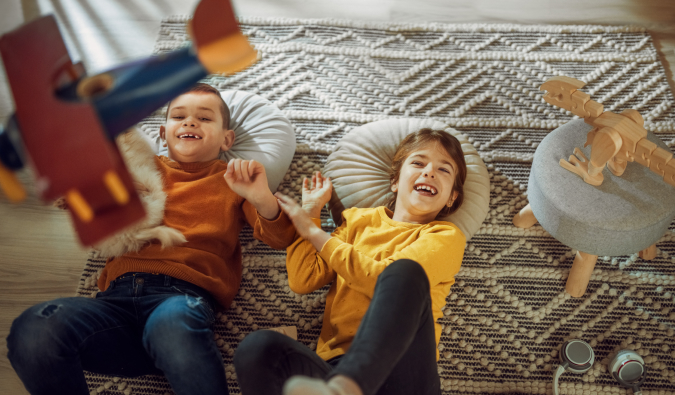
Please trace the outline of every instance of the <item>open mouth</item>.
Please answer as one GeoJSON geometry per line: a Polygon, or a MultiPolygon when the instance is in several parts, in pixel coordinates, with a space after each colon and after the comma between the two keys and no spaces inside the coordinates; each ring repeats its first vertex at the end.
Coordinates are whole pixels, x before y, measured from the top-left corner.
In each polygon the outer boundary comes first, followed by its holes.
{"type": "Polygon", "coordinates": [[[429,185],[423,184],[417,184],[414,186],[414,190],[422,195],[427,196],[433,196],[437,194],[437,189],[429,185]]]}
{"type": "Polygon", "coordinates": [[[199,140],[203,138],[195,134],[190,133],[186,133],[178,136],[179,139],[192,139],[199,140]]]}

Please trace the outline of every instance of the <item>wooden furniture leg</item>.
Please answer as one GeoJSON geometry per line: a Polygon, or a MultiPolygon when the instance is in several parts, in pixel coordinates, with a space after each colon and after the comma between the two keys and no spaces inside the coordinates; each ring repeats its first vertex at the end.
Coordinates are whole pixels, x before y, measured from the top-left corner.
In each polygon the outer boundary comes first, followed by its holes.
{"type": "Polygon", "coordinates": [[[531,208],[530,204],[528,204],[520,210],[520,212],[513,216],[513,223],[516,227],[523,228],[528,228],[534,225],[538,221],[535,217],[531,208]]]}
{"type": "Polygon", "coordinates": [[[566,290],[572,297],[579,297],[583,296],[585,292],[596,263],[598,256],[585,253],[579,250],[576,255],[567,280],[566,286],[566,290]]]}
{"type": "Polygon", "coordinates": [[[639,257],[645,260],[651,260],[655,258],[657,253],[656,246],[656,244],[654,244],[649,247],[639,252],[639,257]]]}

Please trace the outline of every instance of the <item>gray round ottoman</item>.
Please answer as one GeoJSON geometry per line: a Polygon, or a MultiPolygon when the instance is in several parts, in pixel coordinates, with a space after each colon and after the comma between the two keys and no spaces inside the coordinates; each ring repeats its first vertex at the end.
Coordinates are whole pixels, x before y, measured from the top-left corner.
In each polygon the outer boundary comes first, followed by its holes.
{"type": "MultiPolygon", "coordinates": [[[[529,205],[513,218],[516,226],[527,227],[538,221],[545,230],[562,243],[578,251],[568,278],[566,289],[573,296],[579,297],[584,294],[598,256],[609,256],[624,255],[647,250],[655,251],[655,244],[667,230],[675,214],[675,187],[665,183],[661,177],[640,164],[629,163],[622,177],[614,176],[606,167],[603,171],[604,180],[601,186],[593,186],[586,183],[578,176],[560,166],[560,159],[568,160],[575,147],[579,147],[586,156],[590,158],[590,147],[583,147],[588,132],[593,128],[581,119],[569,122],[548,134],[539,145],[534,155],[528,186],[529,205]]],[[[649,131],[646,138],[664,149],[670,150],[661,140],[649,131]]]]}

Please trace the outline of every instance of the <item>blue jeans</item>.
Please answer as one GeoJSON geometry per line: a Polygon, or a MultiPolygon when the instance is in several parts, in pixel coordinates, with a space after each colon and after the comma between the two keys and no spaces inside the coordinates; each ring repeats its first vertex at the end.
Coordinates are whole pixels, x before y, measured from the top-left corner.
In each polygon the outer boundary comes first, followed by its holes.
{"type": "Polygon", "coordinates": [[[7,341],[9,360],[30,394],[48,394],[89,395],[83,371],[127,377],[134,377],[147,374],[164,374],[177,395],[198,394],[219,395],[228,394],[223,361],[214,339],[212,327],[215,320],[213,300],[206,291],[192,284],[168,276],[143,273],[131,273],[114,280],[106,291],[98,293],[95,299],[80,297],[61,298],[31,307],[19,316],[13,323],[7,341]]]}
{"type": "Polygon", "coordinates": [[[248,395],[281,395],[284,382],[295,374],[325,379],[338,375],[344,375],[356,381],[365,395],[437,395],[441,393],[436,356],[435,330],[431,304],[429,280],[424,270],[417,262],[405,259],[393,262],[379,275],[372,300],[347,353],[326,362],[307,347],[287,336],[271,331],[257,331],[250,334],[239,344],[234,356],[234,364],[242,393],[248,395]]]}

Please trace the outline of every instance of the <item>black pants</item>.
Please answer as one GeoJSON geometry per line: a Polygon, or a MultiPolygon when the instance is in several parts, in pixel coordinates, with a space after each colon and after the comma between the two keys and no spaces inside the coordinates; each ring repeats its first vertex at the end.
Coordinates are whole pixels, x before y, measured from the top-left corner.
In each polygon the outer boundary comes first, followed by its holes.
{"type": "Polygon", "coordinates": [[[256,331],[247,336],[238,347],[234,357],[234,363],[240,387],[244,395],[269,394],[281,394],[283,385],[290,376],[301,375],[326,379],[336,375],[344,375],[356,381],[365,395],[378,394],[421,394],[440,394],[440,379],[437,371],[435,333],[428,280],[426,274],[420,265],[410,260],[399,260],[388,266],[378,278],[371,303],[361,323],[351,346],[346,354],[326,362],[304,345],[284,335],[271,331],[256,331]]]}

